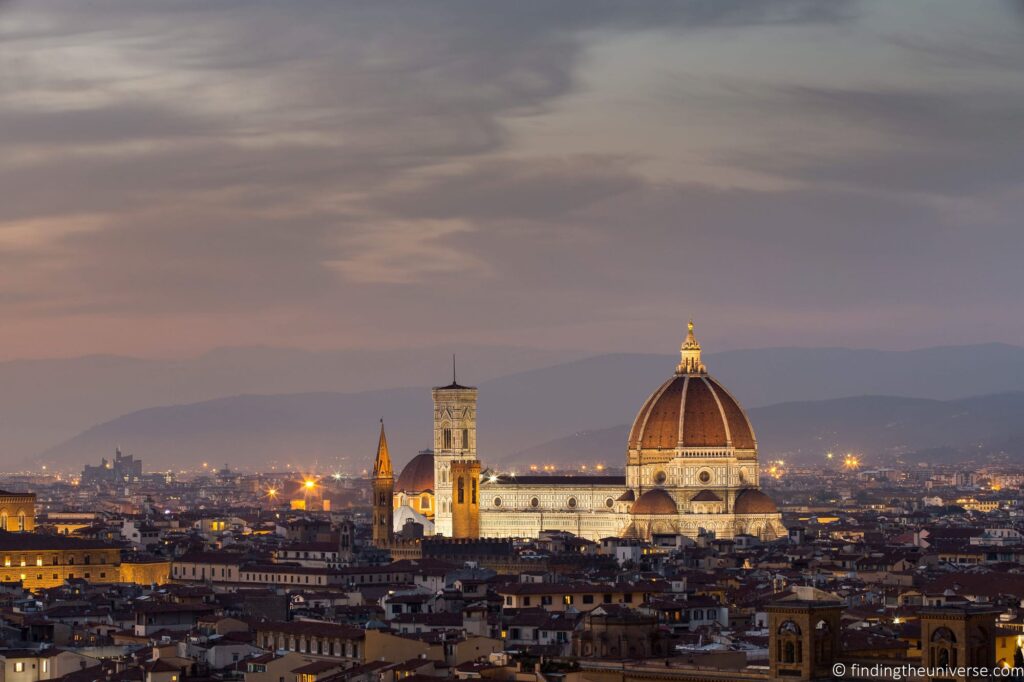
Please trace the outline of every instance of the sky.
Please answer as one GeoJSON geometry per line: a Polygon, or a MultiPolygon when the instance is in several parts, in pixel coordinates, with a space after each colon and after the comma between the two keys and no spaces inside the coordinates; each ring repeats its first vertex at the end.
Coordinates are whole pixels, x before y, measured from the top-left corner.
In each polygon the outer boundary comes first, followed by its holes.
{"type": "Polygon", "coordinates": [[[706,347],[722,349],[789,345],[899,348],[1024,339],[1024,68],[1024,4],[1007,0],[830,0],[700,0],[689,2],[366,0],[0,0],[0,360],[104,353],[168,357],[241,344],[311,348],[413,347],[461,342],[604,351],[672,352],[693,316],[706,347]]]}

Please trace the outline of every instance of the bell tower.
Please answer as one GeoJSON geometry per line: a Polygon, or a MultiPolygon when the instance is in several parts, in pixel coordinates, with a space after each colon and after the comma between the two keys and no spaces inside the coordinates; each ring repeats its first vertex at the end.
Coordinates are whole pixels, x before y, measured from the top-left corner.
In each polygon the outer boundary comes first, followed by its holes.
{"type": "MultiPolygon", "coordinates": [[[[454,538],[453,516],[455,505],[461,505],[463,519],[470,512],[468,500],[477,498],[476,506],[478,511],[478,492],[474,486],[478,486],[480,465],[477,455],[477,388],[462,385],[457,382],[453,355],[453,379],[451,384],[432,388],[433,409],[435,510],[435,534],[454,538]],[[462,503],[458,503],[457,474],[461,474],[464,487],[462,493],[462,503]],[[476,476],[470,484],[469,472],[475,463],[476,476]]],[[[460,532],[466,533],[467,524],[460,522],[460,532]]],[[[461,537],[476,537],[472,534],[461,537]]]]}
{"type": "Polygon", "coordinates": [[[953,680],[961,682],[977,679],[993,679],[980,676],[980,669],[993,669],[996,665],[996,620],[1002,609],[979,605],[966,607],[934,607],[923,609],[919,612],[921,630],[922,666],[928,669],[927,680],[953,680]]]}
{"type": "Polygon", "coordinates": [[[373,472],[372,492],[373,496],[372,539],[375,546],[385,548],[389,546],[391,542],[393,526],[393,505],[394,477],[384,429],[383,419],[381,425],[377,452],[373,472]]]}
{"type": "Polygon", "coordinates": [[[771,679],[791,679],[795,681],[806,681],[820,679],[832,679],[832,666],[840,651],[840,618],[843,608],[841,603],[832,601],[783,600],[767,605],[769,622],[769,662],[771,679]]]}

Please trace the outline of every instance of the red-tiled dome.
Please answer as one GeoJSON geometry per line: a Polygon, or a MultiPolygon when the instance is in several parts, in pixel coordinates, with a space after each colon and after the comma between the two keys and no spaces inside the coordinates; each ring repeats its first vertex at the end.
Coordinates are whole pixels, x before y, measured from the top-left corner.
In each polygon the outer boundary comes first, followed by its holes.
{"type": "Polygon", "coordinates": [[[661,449],[723,447],[751,450],[757,447],[751,425],[739,404],[715,379],[708,375],[700,357],[701,349],[693,336],[692,323],[689,333],[681,348],[682,359],[675,375],[659,387],[647,400],[636,417],[630,432],[628,444],[629,449],[661,449]]]}
{"type": "Polygon", "coordinates": [[[661,489],[652,489],[643,493],[632,506],[630,510],[631,514],[677,514],[678,510],[677,506],[670,494],[661,489]]]}
{"type": "Polygon", "coordinates": [[[778,512],[777,506],[771,498],[759,490],[750,488],[741,492],[737,497],[734,505],[733,512],[737,514],[772,514],[778,512]]]}
{"type": "Polygon", "coordinates": [[[706,375],[680,375],[667,380],[648,400],[637,415],[630,432],[628,445],[630,449],[670,449],[692,447],[733,447],[739,449],[754,449],[756,444],[751,426],[739,404],[715,379],[706,375]]]}
{"type": "Polygon", "coordinates": [[[710,490],[705,489],[701,491],[690,500],[693,502],[721,502],[722,498],[710,490]]]}
{"type": "Polygon", "coordinates": [[[433,452],[426,451],[418,454],[405,465],[395,485],[395,490],[400,492],[415,493],[434,490],[434,467],[433,452]]]}

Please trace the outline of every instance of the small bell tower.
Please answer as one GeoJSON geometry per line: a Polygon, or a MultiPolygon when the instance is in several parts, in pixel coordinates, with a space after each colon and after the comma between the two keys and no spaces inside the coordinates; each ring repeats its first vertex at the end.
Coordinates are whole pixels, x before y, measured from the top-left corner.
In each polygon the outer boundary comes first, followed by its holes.
{"type": "Polygon", "coordinates": [[[373,498],[372,539],[375,546],[385,548],[391,544],[393,525],[393,507],[394,477],[382,418],[376,457],[373,472],[373,498]]]}

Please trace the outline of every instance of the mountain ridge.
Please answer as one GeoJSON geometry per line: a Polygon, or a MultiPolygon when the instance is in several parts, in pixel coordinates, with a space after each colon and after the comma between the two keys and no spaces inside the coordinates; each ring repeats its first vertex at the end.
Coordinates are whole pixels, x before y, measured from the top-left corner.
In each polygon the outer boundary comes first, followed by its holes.
{"type": "MultiPolygon", "coordinates": [[[[184,405],[240,396],[322,393],[348,395],[407,388],[393,404],[374,402],[376,414],[368,415],[355,398],[338,399],[337,407],[353,416],[347,428],[358,430],[361,417],[375,423],[380,416],[391,413],[397,438],[414,451],[430,443],[429,433],[400,430],[422,423],[422,415],[431,413],[428,386],[446,382],[434,369],[450,360],[435,349],[426,361],[422,355],[394,358],[390,350],[363,363],[350,356],[327,356],[334,360],[326,366],[321,355],[298,371],[290,360],[253,370],[254,357],[227,350],[231,363],[213,356],[210,367],[191,367],[188,371],[167,373],[109,359],[95,364],[116,366],[112,373],[97,368],[83,378],[51,374],[41,382],[33,371],[16,378],[0,372],[0,426],[0,450],[13,454],[18,437],[37,444],[22,457],[6,456],[7,465],[31,460],[33,452],[76,464],[95,460],[112,449],[114,443],[97,440],[96,433],[116,433],[94,428],[146,408],[184,405]],[[388,370],[378,375],[380,363],[388,370]]],[[[916,351],[776,348],[704,354],[712,373],[748,409],[789,402],[875,394],[948,400],[1024,389],[1024,348],[1002,344],[938,347],[916,351]]],[[[502,359],[487,375],[476,370],[495,350],[490,347],[461,365],[460,377],[480,387],[481,442],[490,442],[493,455],[505,456],[572,433],[603,428],[631,420],[650,393],[670,375],[678,359],[673,355],[626,353],[559,359],[526,351],[516,359],[498,352],[502,359]],[[497,370],[510,367],[522,368],[505,374],[497,370]]],[[[210,457],[219,456],[193,437],[191,424],[181,422],[180,437],[210,457]]],[[[144,433],[128,430],[138,439],[117,441],[142,455],[151,447],[144,433]]],[[[335,451],[355,448],[358,442],[354,432],[336,443],[335,451]]],[[[314,452],[331,453],[329,442],[315,443],[314,452]]],[[[240,440],[251,426],[236,424],[240,440]]],[[[283,357],[272,349],[270,357],[283,357]]],[[[226,434],[215,443],[226,443],[226,434]]]]}

